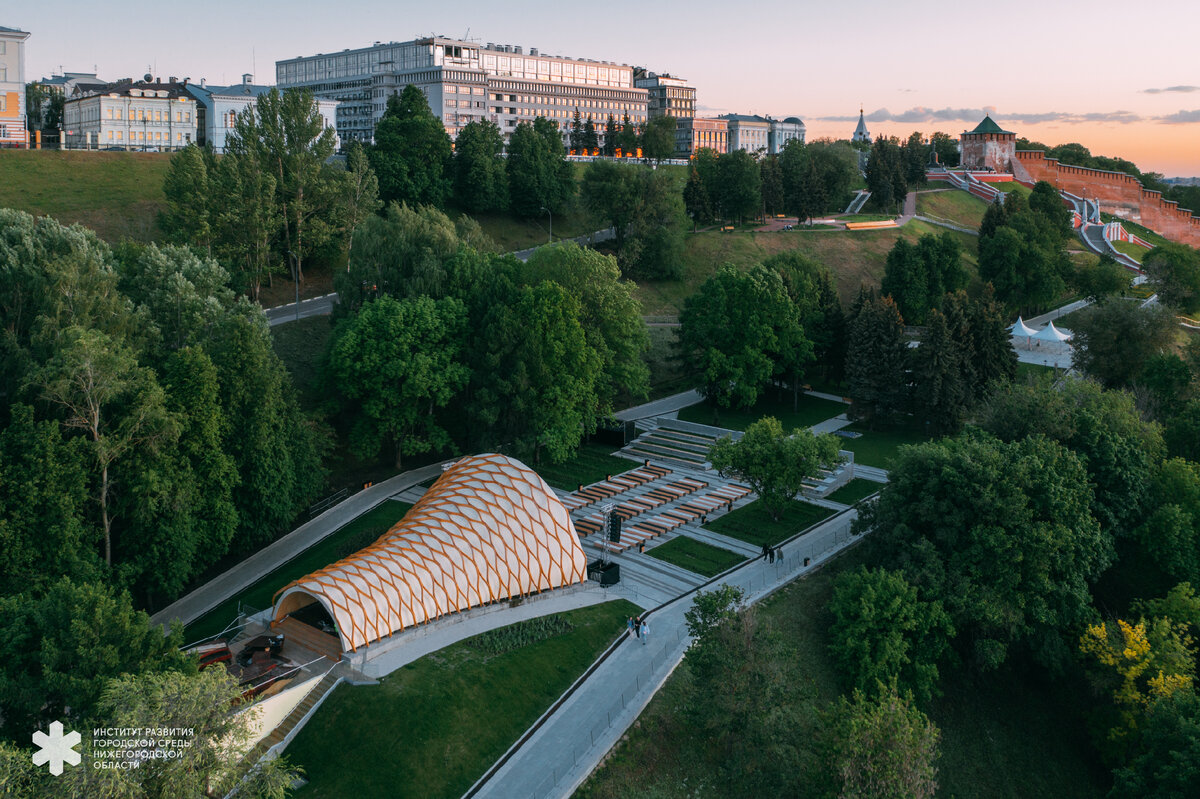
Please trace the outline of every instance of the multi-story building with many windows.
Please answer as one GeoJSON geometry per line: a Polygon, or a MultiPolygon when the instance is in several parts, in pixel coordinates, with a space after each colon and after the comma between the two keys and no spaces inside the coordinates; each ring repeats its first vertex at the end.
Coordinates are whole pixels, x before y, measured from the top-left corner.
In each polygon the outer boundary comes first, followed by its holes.
{"type": "Polygon", "coordinates": [[[179,149],[196,140],[197,127],[196,102],[186,89],[186,84],[172,79],[167,83],[153,81],[148,74],[145,80],[138,82],[125,81],[109,85],[99,91],[68,99],[64,105],[63,135],[65,148],[72,149],[117,148],[131,150],[172,150],[179,149]]]}
{"type": "MultiPolygon", "coordinates": [[[[186,84],[187,90],[197,101],[197,143],[203,146],[211,146],[215,153],[225,153],[227,135],[234,129],[238,116],[274,87],[254,83],[252,74],[247,73],[242,75],[242,82],[227,87],[209,86],[205,80],[199,84],[191,83],[186,84]]],[[[314,98],[317,109],[326,127],[336,129],[336,113],[337,101],[323,98],[314,98]]]]}
{"type": "Polygon", "coordinates": [[[726,120],[689,117],[677,119],[676,128],[676,155],[691,158],[700,148],[709,148],[720,154],[728,153],[728,128],[726,120]]]}
{"type": "Polygon", "coordinates": [[[688,85],[686,80],[665,74],[661,75],[638,67],[634,74],[634,86],[648,90],[647,111],[650,118],[669,116],[680,118],[695,117],[696,89],[688,85]]]}
{"type": "Polygon", "coordinates": [[[25,42],[31,34],[12,28],[0,26],[0,146],[26,146],[28,141],[26,126],[24,59],[25,42]]]}
{"type": "Polygon", "coordinates": [[[558,123],[565,132],[577,108],[585,119],[590,115],[599,127],[611,114],[618,122],[627,114],[636,125],[647,121],[647,90],[633,85],[633,67],[608,62],[544,55],[532,47],[527,53],[519,46],[476,43],[431,36],[407,42],[377,43],[371,47],[276,62],[276,81],[280,88],[305,87],[318,96],[338,99],[337,128],[342,140],[372,141],[375,126],[386,109],[387,98],[411,84],[422,90],[452,138],[472,120],[491,120],[507,137],[519,123],[543,116],[558,123]]]}
{"type": "Polygon", "coordinates": [[[728,114],[719,117],[728,123],[728,146],[730,151],[741,149],[752,153],[779,154],[791,140],[805,141],[806,132],[804,124],[798,117],[789,117],[783,120],[754,115],[728,114]]]}

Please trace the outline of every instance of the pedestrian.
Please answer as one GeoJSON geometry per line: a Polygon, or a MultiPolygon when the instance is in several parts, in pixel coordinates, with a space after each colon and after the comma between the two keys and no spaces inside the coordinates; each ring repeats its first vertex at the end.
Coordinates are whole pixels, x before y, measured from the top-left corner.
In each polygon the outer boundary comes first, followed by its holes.
{"type": "Polygon", "coordinates": [[[633,629],[636,637],[640,638],[642,633],[642,627],[643,623],[641,617],[635,617],[633,620],[633,629]]]}
{"type": "Polygon", "coordinates": [[[762,555],[764,560],[766,560],[768,556],[769,552],[769,546],[765,543],[762,548],[762,555]]]}
{"type": "Polygon", "coordinates": [[[641,622],[639,630],[640,632],[640,637],[643,645],[645,646],[648,635],[648,623],[643,619],[641,622]]]}
{"type": "Polygon", "coordinates": [[[633,617],[627,617],[627,630],[630,636],[635,636],[635,628],[634,621],[633,617]]]}
{"type": "Polygon", "coordinates": [[[783,563],[783,557],[782,546],[776,547],[776,557],[779,563],[783,563]]]}
{"type": "Polygon", "coordinates": [[[773,548],[769,548],[769,562],[773,564],[775,561],[775,551],[773,548]]]}

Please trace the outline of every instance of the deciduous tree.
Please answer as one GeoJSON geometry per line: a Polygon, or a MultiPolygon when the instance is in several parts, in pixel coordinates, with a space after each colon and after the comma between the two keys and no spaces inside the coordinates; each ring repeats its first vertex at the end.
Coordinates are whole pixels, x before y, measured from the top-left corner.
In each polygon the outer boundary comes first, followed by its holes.
{"type": "Polygon", "coordinates": [[[386,110],[376,126],[374,144],[368,153],[370,162],[379,179],[381,199],[386,203],[394,202],[442,207],[451,190],[451,142],[443,124],[433,113],[423,92],[409,83],[401,94],[388,97],[386,110]]]}

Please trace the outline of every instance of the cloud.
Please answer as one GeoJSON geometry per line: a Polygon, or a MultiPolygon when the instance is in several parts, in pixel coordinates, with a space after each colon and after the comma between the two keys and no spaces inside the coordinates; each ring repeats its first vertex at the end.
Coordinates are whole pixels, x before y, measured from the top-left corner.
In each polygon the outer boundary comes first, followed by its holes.
{"type": "Polygon", "coordinates": [[[1167,124],[1184,124],[1200,122],[1200,109],[1195,110],[1181,110],[1175,113],[1157,118],[1157,121],[1167,124]]]}
{"type": "Polygon", "coordinates": [[[1180,85],[1161,88],[1150,88],[1142,90],[1143,93],[1153,94],[1168,93],[1185,93],[1200,92],[1200,86],[1188,85],[1180,85]]]}
{"type": "MultiPolygon", "coordinates": [[[[984,106],[980,108],[950,108],[934,109],[923,107],[915,107],[896,114],[883,107],[864,116],[868,122],[927,123],[958,121],[971,123],[980,121],[987,113],[1001,123],[1036,124],[1057,122],[1068,123],[1099,123],[1126,124],[1143,121],[1142,117],[1132,112],[1122,110],[1107,112],[1085,112],[1006,113],[998,116],[995,106],[984,106]]],[[[858,120],[853,116],[820,117],[823,121],[850,122],[858,120]]]]}

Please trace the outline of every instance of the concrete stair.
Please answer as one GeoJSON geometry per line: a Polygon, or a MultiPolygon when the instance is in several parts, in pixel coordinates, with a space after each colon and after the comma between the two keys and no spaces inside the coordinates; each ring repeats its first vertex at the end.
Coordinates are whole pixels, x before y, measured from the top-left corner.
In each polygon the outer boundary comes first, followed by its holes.
{"type": "Polygon", "coordinates": [[[312,708],[328,694],[339,680],[335,669],[331,669],[327,674],[311,688],[300,703],[273,730],[246,753],[239,766],[240,776],[245,776],[271,748],[282,742],[300,723],[312,708]]]}

